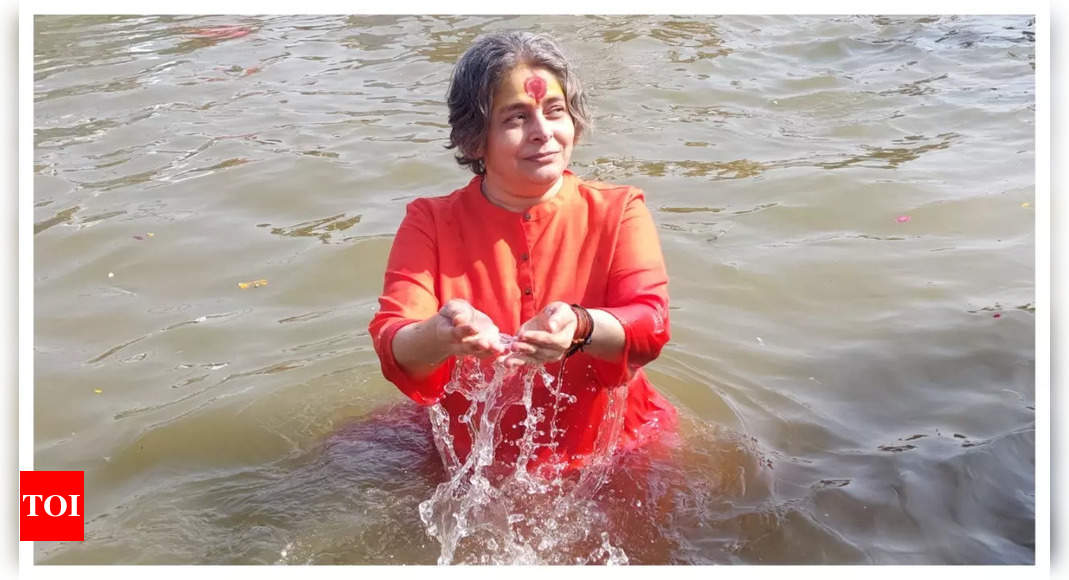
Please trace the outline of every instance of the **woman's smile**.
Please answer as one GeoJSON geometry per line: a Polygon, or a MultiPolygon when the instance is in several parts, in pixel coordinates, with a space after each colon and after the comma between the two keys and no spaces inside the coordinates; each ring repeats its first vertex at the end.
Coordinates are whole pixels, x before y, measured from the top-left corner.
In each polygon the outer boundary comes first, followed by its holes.
{"type": "Polygon", "coordinates": [[[527,160],[532,161],[538,163],[548,163],[553,161],[560,152],[559,150],[557,151],[550,151],[538,153],[524,158],[527,160]]]}

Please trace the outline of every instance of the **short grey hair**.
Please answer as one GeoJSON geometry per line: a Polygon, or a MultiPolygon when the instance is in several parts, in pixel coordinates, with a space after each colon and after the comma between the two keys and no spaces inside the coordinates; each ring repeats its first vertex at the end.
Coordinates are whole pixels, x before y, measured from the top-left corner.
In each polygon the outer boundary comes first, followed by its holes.
{"type": "Polygon", "coordinates": [[[485,175],[485,164],[482,158],[486,142],[492,106],[493,93],[503,76],[519,64],[544,68],[554,75],[564,90],[568,109],[574,123],[576,141],[591,125],[584,92],[579,79],[570,63],[554,40],[545,35],[514,31],[489,34],[479,37],[459,59],[453,71],[447,98],[451,131],[447,149],[457,148],[456,160],[460,165],[467,166],[477,175],[485,175]]]}

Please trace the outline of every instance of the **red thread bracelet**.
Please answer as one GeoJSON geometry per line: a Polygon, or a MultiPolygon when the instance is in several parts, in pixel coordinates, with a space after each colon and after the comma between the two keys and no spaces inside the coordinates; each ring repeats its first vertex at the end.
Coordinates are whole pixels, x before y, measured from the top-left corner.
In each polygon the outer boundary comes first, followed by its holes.
{"type": "Polygon", "coordinates": [[[577,319],[577,323],[570,348],[565,352],[565,358],[569,357],[581,350],[591,342],[594,323],[590,314],[584,307],[572,303],[571,307],[577,319]]]}

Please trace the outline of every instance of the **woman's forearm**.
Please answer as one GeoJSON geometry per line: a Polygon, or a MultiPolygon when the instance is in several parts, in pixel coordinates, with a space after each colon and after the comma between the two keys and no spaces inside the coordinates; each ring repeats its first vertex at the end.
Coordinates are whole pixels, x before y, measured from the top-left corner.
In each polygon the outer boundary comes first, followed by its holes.
{"type": "Polygon", "coordinates": [[[625,344],[625,331],[619,320],[607,311],[596,309],[588,309],[594,324],[590,344],[583,349],[584,352],[596,358],[611,361],[618,361],[622,357],[625,344]]]}
{"type": "Polygon", "coordinates": [[[392,347],[394,357],[400,367],[413,378],[420,379],[428,376],[449,357],[448,345],[443,343],[439,338],[436,318],[440,318],[440,314],[436,314],[429,319],[407,325],[396,333],[393,339],[392,347]]]}
{"type": "MultiPolygon", "coordinates": [[[[437,314],[428,319],[407,325],[395,334],[392,345],[394,357],[400,367],[413,378],[418,379],[428,377],[452,354],[448,343],[442,341],[439,326],[442,321],[437,319],[442,317],[437,314]]],[[[617,361],[621,359],[625,343],[625,331],[619,320],[607,311],[596,309],[588,309],[594,324],[590,343],[583,351],[593,357],[609,361],[617,361]]]]}

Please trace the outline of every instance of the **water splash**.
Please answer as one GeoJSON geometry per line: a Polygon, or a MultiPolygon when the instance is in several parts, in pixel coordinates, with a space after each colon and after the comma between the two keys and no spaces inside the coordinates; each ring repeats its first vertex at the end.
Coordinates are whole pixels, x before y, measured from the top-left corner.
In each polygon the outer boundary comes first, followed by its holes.
{"type": "Polygon", "coordinates": [[[608,518],[592,497],[608,476],[623,423],[627,385],[611,389],[605,418],[596,436],[594,450],[578,469],[570,469],[566,463],[542,459],[554,455],[564,431],[556,422],[562,409],[575,402],[575,397],[563,391],[561,383],[541,365],[507,369],[500,359],[487,363],[471,357],[458,360],[445,393],[461,393],[470,403],[467,411],[455,419],[466,427],[472,443],[467,457],[459,456],[455,447],[450,414],[440,403],[428,408],[435,442],[447,471],[447,480],[439,485],[433,495],[418,506],[427,533],[442,545],[438,564],[628,564],[626,552],[610,543],[608,518]],[[515,462],[495,461],[495,452],[502,439],[502,419],[508,409],[518,405],[525,411],[515,462]],[[546,389],[553,404],[543,407],[533,403],[537,389],[546,389]]]}

